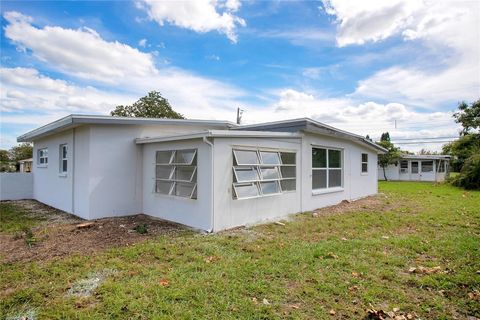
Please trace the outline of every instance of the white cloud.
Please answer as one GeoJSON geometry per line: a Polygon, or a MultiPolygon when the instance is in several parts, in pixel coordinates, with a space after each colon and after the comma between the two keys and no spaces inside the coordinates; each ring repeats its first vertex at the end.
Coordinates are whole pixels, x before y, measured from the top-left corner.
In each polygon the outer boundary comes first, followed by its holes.
{"type": "Polygon", "coordinates": [[[144,39],[139,40],[138,45],[142,47],[146,47],[147,43],[147,39],[143,38],[144,39]]]}
{"type": "Polygon", "coordinates": [[[338,24],[337,35],[337,42],[339,46],[379,41],[397,35],[402,36],[405,41],[420,41],[430,56],[426,58],[419,56],[413,57],[405,66],[397,65],[379,71],[370,77],[359,82],[355,95],[359,97],[401,102],[428,108],[436,108],[439,103],[454,103],[461,100],[475,100],[480,94],[480,46],[476,45],[480,40],[480,3],[472,1],[433,1],[403,0],[387,1],[375,0],[356,2],[344,0],[324,0],[324,6],[327,13],[335,16],[338,24]],[[424,59],[428,59],[430,67],[426,68],[424,59]]]}
{"type": "Polygon", "coordinates": [[[233,14],[240,8],[240,1],[236,0],[221,1],[211,0],[170,1],[144,0],[140,3],[139,7],[146,10],[150,18],[162,26],[167,22],[173,25],[195,31],[201,33],[209,32],[215,30],[226,35],[233,43],[237,42],[237,37],[236,30],[237,26],[246,26],[245,20],[233,14]]]}
{"type": "Polygon", "coordinates": [[[152,55],[140,51],[125,44],[117,42],[108,42],[101,38],[98,33],[89,28],[84,28],[75,30],[49,26],[38,28],[32,25],[33,18],[15,12],[6,12],[3,17],[9,22],[5,27],[5,36],[22,49],[31,51],[35,57],[52,67],[64,73],[70,74],[83,79],[92,79],[113,84],[120,79],[125,79],[130,76],[144,77],[156,73],[152,55]]]}

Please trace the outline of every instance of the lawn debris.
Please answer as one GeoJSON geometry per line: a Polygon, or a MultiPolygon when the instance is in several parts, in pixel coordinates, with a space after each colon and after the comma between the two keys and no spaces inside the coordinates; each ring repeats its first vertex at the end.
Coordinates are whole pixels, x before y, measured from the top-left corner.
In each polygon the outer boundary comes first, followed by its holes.
{"type": "Polygon", "coordinates": [[[169,281],[166,279],[161,279],[159,282],[160,285],[164,287],[165,287],[169,286],[169,281]]]}
{"type": "Polygon", "coordinates": [[[275,223],[276,225],[285,226],[285,223],[279,222],[281,221],[276,221],[275,223]]]}
{"type": "Polygon", "coordinates": [[[418,318],[416,314],[400,312],[400,308],[396,307],[391,310],[393,311],[387,311],[387,312],[381,309],[377,310],[371,305],[370,306],[371,308],[367,310],[367,315],[364,319],[381,320],[412,320],[418,318]]]}
{"type": "Polygon", "coordinates": [[[417,267],[410,267],[408,271],[410,273],[422,274],[427,275],[437,273],[441,271],[443,269],[439,266],[433,267],[426,267],[421,266],[417,267]]]}
{"type": "Polygon", "coordinates": [[[480,292],[479,290],[475,290],[473,291],[468,293],[468,297],[472,300],[476,301],[480,301],[480,292]]]}
{"type": "Polygon", "coordinates": [[[216,256],[209,256],[207,257],[203,260],[207,263],[211,263],[219,260],[220,258],[216,256]]]}
{"type": "Polygon", "coordinates": [[[262,303],[265,305],[270,305],[270,302],[265,298],[263,298],[262,303]]]}
{"type": "Polygon", "coordinates": [[[338,256],[335,254],[331,252],[330,252],[323,257],[326,259],[338,259],[338,256]]]}
{"type": "Polygon", "coordinates": [[[87,229],[92,227],[96,224],[93,222],[88,222],[84,223],[81,223],[76,225],[76,229],[87,229]]]}
{"type": "Polygon", "coordinates": [[[80,297],[88,297],[92,295],[95,289],[105,281],[107,277],[117,272],[113,269],[105,269],[97,272],[90,273],[87,278],[79,280],[68,289],[67,295],[71,296],[80,297]]]}
{"type": "Polygon", "coordinates": [[[337,312],[333,309],[332,308],[329,312],[330,315],[334,316],[336,313],[337,312]]]}

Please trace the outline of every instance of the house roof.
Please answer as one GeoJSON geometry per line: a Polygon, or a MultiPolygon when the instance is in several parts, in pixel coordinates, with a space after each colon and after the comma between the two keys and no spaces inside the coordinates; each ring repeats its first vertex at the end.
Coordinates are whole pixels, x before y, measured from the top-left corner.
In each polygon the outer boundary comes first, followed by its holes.
{"type": "Polygon", "coordinates": [[[448,155],[413,155],[405,154],[400,156],[401,159],[406,159],[425,160],[448,160],[452,158],[452,156],[448,155]]]}
{"type": "Polygon", "coordinates": [[[168,125],[175,124],[179,124],[188,126],[193,125],[203,125],[224,129],[235,126],[237,125],[229,121],[217,120],[178,119],[165,119],[143,118],[119,117],[100,115],[78,115],[72,114],[31,131],[17,138],[17,142],[30,142],[39,138],[66,130],[85,124],[109,124],[116,125],[120,124],[129,125],[152,124],[163,124],[168,125]]]}
{"type": "Polygon", "coordinates": [[[364,144],[383,153],[387,152],[387,150],[362,136],[339,129],[314,120],[309,118],[299,118],[288,120],[271,122],[233,127],[232,130],[256,130],[263,131],[286,132],[298,132],[300,131],[331,136],[350,140],[359,143],[364,144]]]}
{"type": "Polygon", "coordinates": [[[135,141],[138,144],[144,144],[160,142],[178,141],[211,137],[216,138],[273,138],[294,139],[298,139],[302,137],[302,135],[297,133],[285,132],[276,132],[254,131],[245,131],[223,130],[208,130],[199,132],[180,135],[169,136],[137,138],[135,141]]]}

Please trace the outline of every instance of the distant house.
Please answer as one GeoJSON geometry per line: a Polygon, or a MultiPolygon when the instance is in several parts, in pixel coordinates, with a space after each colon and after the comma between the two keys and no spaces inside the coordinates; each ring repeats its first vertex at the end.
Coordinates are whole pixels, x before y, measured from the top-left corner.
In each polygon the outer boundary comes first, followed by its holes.
{"type": "Polygon", "coordinates": [[[377,154],[386,152],[383,148],[361,136],[349,133],[306,118],[252,125],[241,126],[225,121],[155,119],[78,115],[71,115],[18,137],[18,142],[34,142],[33,164],[34,199],[86,219],[93,219],[142,213],[209,231],[217,231],[237,226],[282,218],[289,214],[310,210],[372,195],[377,193],[377,154]]]}
{"type": "Polygon", "coordinates": [[[18,161],[19,165],[19,171],[23,173],[28,173],[32,171],[32,168],[33,158],[28,158],[30,159],[26,159],[18,161]]]}
{"type": "MultiPolygon", "coordinates": [[[[440,182],[445,180],[449,172],[449,163],[452,156],[446,155],[402,155],[395,164],[390,165],[384,169],[388,180],[424,181],[433,181],[440,182]]],[[[385,179],[383,169],[378,165],[378,177],[381,181],[385,179]]]]}

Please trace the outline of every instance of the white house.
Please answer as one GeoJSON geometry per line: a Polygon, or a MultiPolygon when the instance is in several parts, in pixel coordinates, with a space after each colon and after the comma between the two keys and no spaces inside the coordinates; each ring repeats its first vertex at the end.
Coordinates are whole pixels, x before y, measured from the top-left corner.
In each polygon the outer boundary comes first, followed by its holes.
{"type": "Polygon", "coordinates": [[[382,167],[378,166],[378,176],[380,180],[385,180],[385,176],[390,180],[417,181],[429,181],[440,182],[445,180],[449,172],[449,162],[452,156],[446,155],[402,155],[395,164],[391,164],[385,168],[385,174],[382,167]]]}
{"type": "Polygon", "coordinates": [[[385,152],[383,148],[360,136],[346,132],[306,118],[244,126],[222,121],[155,119],[78,115],[71,115],[18,137],[19,142],[34,142],[33,187],[34,199],[86,219],[93,219],[142,213],[208,231],[217,231],[237,226],[281,218],[289,214],[301,212],[339,203],[343,200],[353,200],[377,193],[377,154],[385,152]]]}

